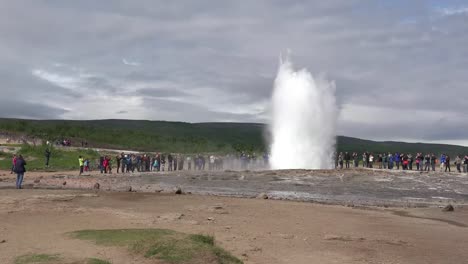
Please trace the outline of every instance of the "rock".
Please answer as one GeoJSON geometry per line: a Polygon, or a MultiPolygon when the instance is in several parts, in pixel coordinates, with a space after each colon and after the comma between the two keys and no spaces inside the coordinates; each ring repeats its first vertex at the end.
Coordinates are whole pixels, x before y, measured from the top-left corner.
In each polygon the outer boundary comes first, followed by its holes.
{"type": "Polygon", "coordinates": [[[175,188],[175,192],[174,190],[175,194],[183,194],[183,192],[181,188],[179,187],[175,188]]]}
{"type": "Polygon", "coordinates": [[[95,183],[93,187],[93,188],[97,190],[100,189],[100,184],[99,183],[95,183]]]}
{"type": "Polygon", "coordinates": [[[166,213],[168,214],[164,214],[156,217],[155,223],[158,222],[169,222],[181,220],[185,215],[181,213],[166,213]]]}
{"type": "Polygon", "coordinates": [[[288,234],[279,234],[280,237],[284,239],[293,239],[294,237],[294,235],[288,234]]]}
{"type": "Polygon", "coordinates": [[[257,198],[260,199],[269,199],[268,195],[266,193],[262,193],[258,195],[257,198]]]}
{"type": "Polygon", "coordinates": [[[454,207],[450,204],[446,206],[442,209],[442,211],[447,212],[452,212],[454,211],[454,207]]]}
{"type": "Polygon", "coordinates": [[[252,247],[254,248],[250,249],[250,251],[255,252],[260,252],[263,250],[261,248],[257,247],[252,247]]]}

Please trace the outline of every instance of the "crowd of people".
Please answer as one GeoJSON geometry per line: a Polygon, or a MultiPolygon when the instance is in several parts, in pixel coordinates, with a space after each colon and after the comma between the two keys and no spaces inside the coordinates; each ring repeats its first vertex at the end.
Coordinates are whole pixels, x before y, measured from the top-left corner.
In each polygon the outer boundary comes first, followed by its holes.
{"type": "Polygon", "coordinates": [[[88,158],[80,156],[78,160],[80,168],[80,174],[95,169],[105,174],[113,172],[113,168],[116,173],[152,172],[186,170],[212,170],[237,169],[244,169],[242,170],[252,169],[267,168],[268,164],[268,155],[264,155],[262,159],[258,159],[256,155],[250,155],[243,153],[239,156],[229,155],[203,155],[199,154],[195,155],[165,154],[158,153],[153,155],[149,154],[121,153],[114,157],[108,156],[102,156],[94,162],[96,166],[92,169],[91,162],[88,158]]]}
{"type": "MultiPolygon", "coordinates": [[[[90,158],[79,156],[78,161],[80,169],[80,175],[90,171],[95,168],[102,173],[111,174],[115,165],[116,173],[150,172],[187,170],[212,170],[239,169],[243,170],[256,169],[268,169],[269,155],[266,153],[260,157],[243,153],[237,156],[233,155],[210,155],[206,156],[201,154],[193,155],[169,154],[140,154],[132,153],[126,154],[122,152],[114,157],[108,156],[101,156],[96,162],[94,168],[92,167],[90,158]]],[[[451,165],[455,166],[457,172],[462,173],[468,173],[468,155],[458,155],[453,159],[447,154],[441,154],[438,158],[434,153],[428,154],[418,153],[415,155],[404,153],[394,153],[374,154],[366,151],[362,154],[345,152],[340,152],[335,154],[335,169],[344,169],[354,167],[374,168],[392,170],[394,169],[398,170],[435,171],[438,165],[440,172],[451,172],[451,165]]],[[[22,156],[15,154],[12,158],[12,164],[11,173],[17,173],[16,188],[21,189],[23,178],[26,171],[26,162],[22,156]]],[[[46,167],[48,167],[51,153],[48,147],[45,151],[46,167]]]]}
{"type": "Polygon", "coordinates": [[[361,155],[355,152],[354,153],[346,152],[341,152],[336,154],[335,159],[335,168],[339,169],[350,168],[352,163],[356,169],[360,164],[366,168],[393,169],[412,170],[416,169],[418,171],[436,171],[437,164],[439,165],[440,171],[451,172],[452,161],[454,166],[455,165],[457,172],[468,173],[468,155],[457,155],[453,162],[451,158],[448,154],[441,154],[439,158],[433,153],[428,154],[418,153],[415,155],[404,153],[392,153],[374,154],[369,152],[365,152],[361,155]]]}

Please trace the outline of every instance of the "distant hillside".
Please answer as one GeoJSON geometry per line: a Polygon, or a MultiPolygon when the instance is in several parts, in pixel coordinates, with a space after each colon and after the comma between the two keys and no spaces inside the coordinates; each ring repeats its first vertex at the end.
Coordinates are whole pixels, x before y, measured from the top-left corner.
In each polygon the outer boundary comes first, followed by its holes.
{"type": "MultiPolygon", "coordinates": [[[[89,146],[146,151],[178,152],[185,153],[208,152],[233,152],[240,151],[261,152],[266,150],[265,139],[266,134],[265,124],[245,123],[194,123],[130,120],[101,120],[79,121],[51,120],[34,120],[0,119],[0,132],[18,135],[26,135],[51,140],[66,138],[71,139],[74,145],[79,146],[82,140],[87,140],[89,146]]],[[[421,151],[425,153],[433,152],[438,154],[444,152],[454,155],[468,152],[468,147],[439,144],[407,143],[399,142],[379,142],[348,137],[339,136],[337,142],[338,151],[360,152],[369,151],[376,153],[385,152],[404,152],[413,153],[421,151]]]]}

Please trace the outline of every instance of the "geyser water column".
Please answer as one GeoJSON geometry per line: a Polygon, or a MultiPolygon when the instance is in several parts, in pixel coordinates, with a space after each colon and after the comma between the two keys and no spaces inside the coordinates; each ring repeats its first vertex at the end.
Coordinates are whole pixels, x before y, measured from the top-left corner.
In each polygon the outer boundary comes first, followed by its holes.
{"type": "Polygon", "coordinates": [[[271,156],[270,161],[271,169],[330,169],[334,167],[333,154],[335,152],[337,111],[334,82],[330,82],[320,78],[316,79],[305,69],[294,71],[292,62],[288,59],[281,59],[272,97],[272,114],[270,127],[271,131],[271,156]]]}

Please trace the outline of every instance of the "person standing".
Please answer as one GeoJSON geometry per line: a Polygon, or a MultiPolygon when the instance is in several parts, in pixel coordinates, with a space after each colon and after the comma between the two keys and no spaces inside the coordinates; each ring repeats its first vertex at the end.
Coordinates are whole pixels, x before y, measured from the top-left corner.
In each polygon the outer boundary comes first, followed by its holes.
{"type": "Polygon", "coordinates": [[[448,155],[446,155],[445,160],[445,172],[447,172],[447,168],[449,172],[451,172],[450,165],[450,156],[448,155]]]}
{"type": "Polygon", "coordinates": [[[468,172],[468,155],[465,155],[464,159],[463,168],[463,172],[466,173],[468,172]]]}
{"type": "Polygon", "coordinates": [[[340,169],[343,169],[343,158],[344,160],[343,154],[344,153],[340,152],[338,157],[338,161],[340,169]]]}
{"type": "Polygon", "coordinates": [[[45,165],[47,169],[49,166],[49,162],[51,154],[51,150],[50,152],[49,148],[46,148],[45,153],[45,165]]]}
{"type": "Polygon", "coordinates": [[[22,189],[22,183],[24,178],[24,174],[26,171],[26,167],[25,169],[26,164],[25,160],[24,160],[22,155],[19,155],[16,161],[15,168],[15,173],[17,174],[16,185],[16,189],[22,189]]]}
{"type": "Polygon", "coordinates": [[[345,152],[345,158],[344,156],[345,160],[345,166],[348,170],[350,167],[350,163],[351,157],[349,153],[347,152],[345,152]]]}
{"type": "Polygon", "coordinates": [[[83,172],[84,168],[84,160],[81,155],[80,157],[79,155],[79,159],[78,160],[80,169],[79,174],[80,176],[83,172]]]}
{"type": "Polygon", "coordinates": [[[192,160],[191,156],[188,156],[186,157],[187,167],[188,165],[187,170],[189,170],[190,172],[192,165],[192,160]]]}
{"type": "Polygon", "coordinates": [[[409,154],[408,157],[408,170],[413,170],[413,165],[414,159],[412,154],[409,154]]]}
{"type": "Polygon", "coordinates": [[[368,164],[368,168],[373,168],[374,157],[372,153],[371,152],[368,156],[369,159],[368,164]]]}
{"type": "Polygon", "coordinates": [[[109,161],[107,157],[107,156],[105,157],[104,158],[102,162],[103,169],[105,174],[109,173],[108,172],[109,161]]]}
{"type": "Polygon", "coordinates": [[[435,154],[433,152],[430,156],[430,161],[432,169],[432,171],[435,171],[437,159],[435,154]]]}
{"type": "Polygon", "coordinates": [[[122,157],[123,155],[122,156],[123,152],[122,154],[116,156],[117,172],[118,174],[120,169],[122,157]]]}
{"type": "Polygon", "coordinates": [[[395,153],[394,157],[394,161],[396,165],[398,171],[400,169],[400,165],[401,159],[400,155],[397,151],[397,153],[395,153]]]}
{"type": "MultiPolygon", "coordinates": [[[[425,165],[424,170],[429,172],[430,171],[431,157],[428,153],[425,157],[425,165]]],[[[422,164],[421,165],[422,167],[422,164]]]]}
{"type": "Polygon", "coordinates": [[[388,153],[388,169],[391,170],[393,169],[394,164],[393,155],[390,153],[388,153]]]}
{"type": "Polygon", "coordinates": [[[357,168],[359,164],[359,158],[357,153],[355,151],[353,154],[354,167],[357,168]]]}
{"type": "Polygon", "coordinates": [[[10,174],[13,174],[15,171],[16,164],[17,160],[17,156],[15,153],[12,158],[12,165],[10,174]]]}
{"type": "Polygon", "coordinates": [[[439,161],[440,161],[440,172],[442,172],[444,168],[446,160],[446,155],[444,154],[442,154],[439,161]]]}
{"type": "Polygon", "coordinates": [[[455,162],[456,168],[459,173],[461,173],[461,170],[462,160],[460,156],[461,155],[458,155],[455,160],[455,162]]]}
{"type": "Polygon", "coordinates": [[[181,170],[183,170],[184,166],[184,158],[181,154],[179,157],[178,168],[179,172],[181,170]]]}
{"type": "Polygon", "coordinates": [[[174,159],[173,160],[173,171],[177,171],[178,167],[178,155],[175,155],[174,159]]]}
{"type": "Polygon", "coordinates": [[[102,174],[103,174],[105,170],[105,166],[104,161],[105,160],[103,156],[100,156],[99,162],[100,172],[102,174]]]}

